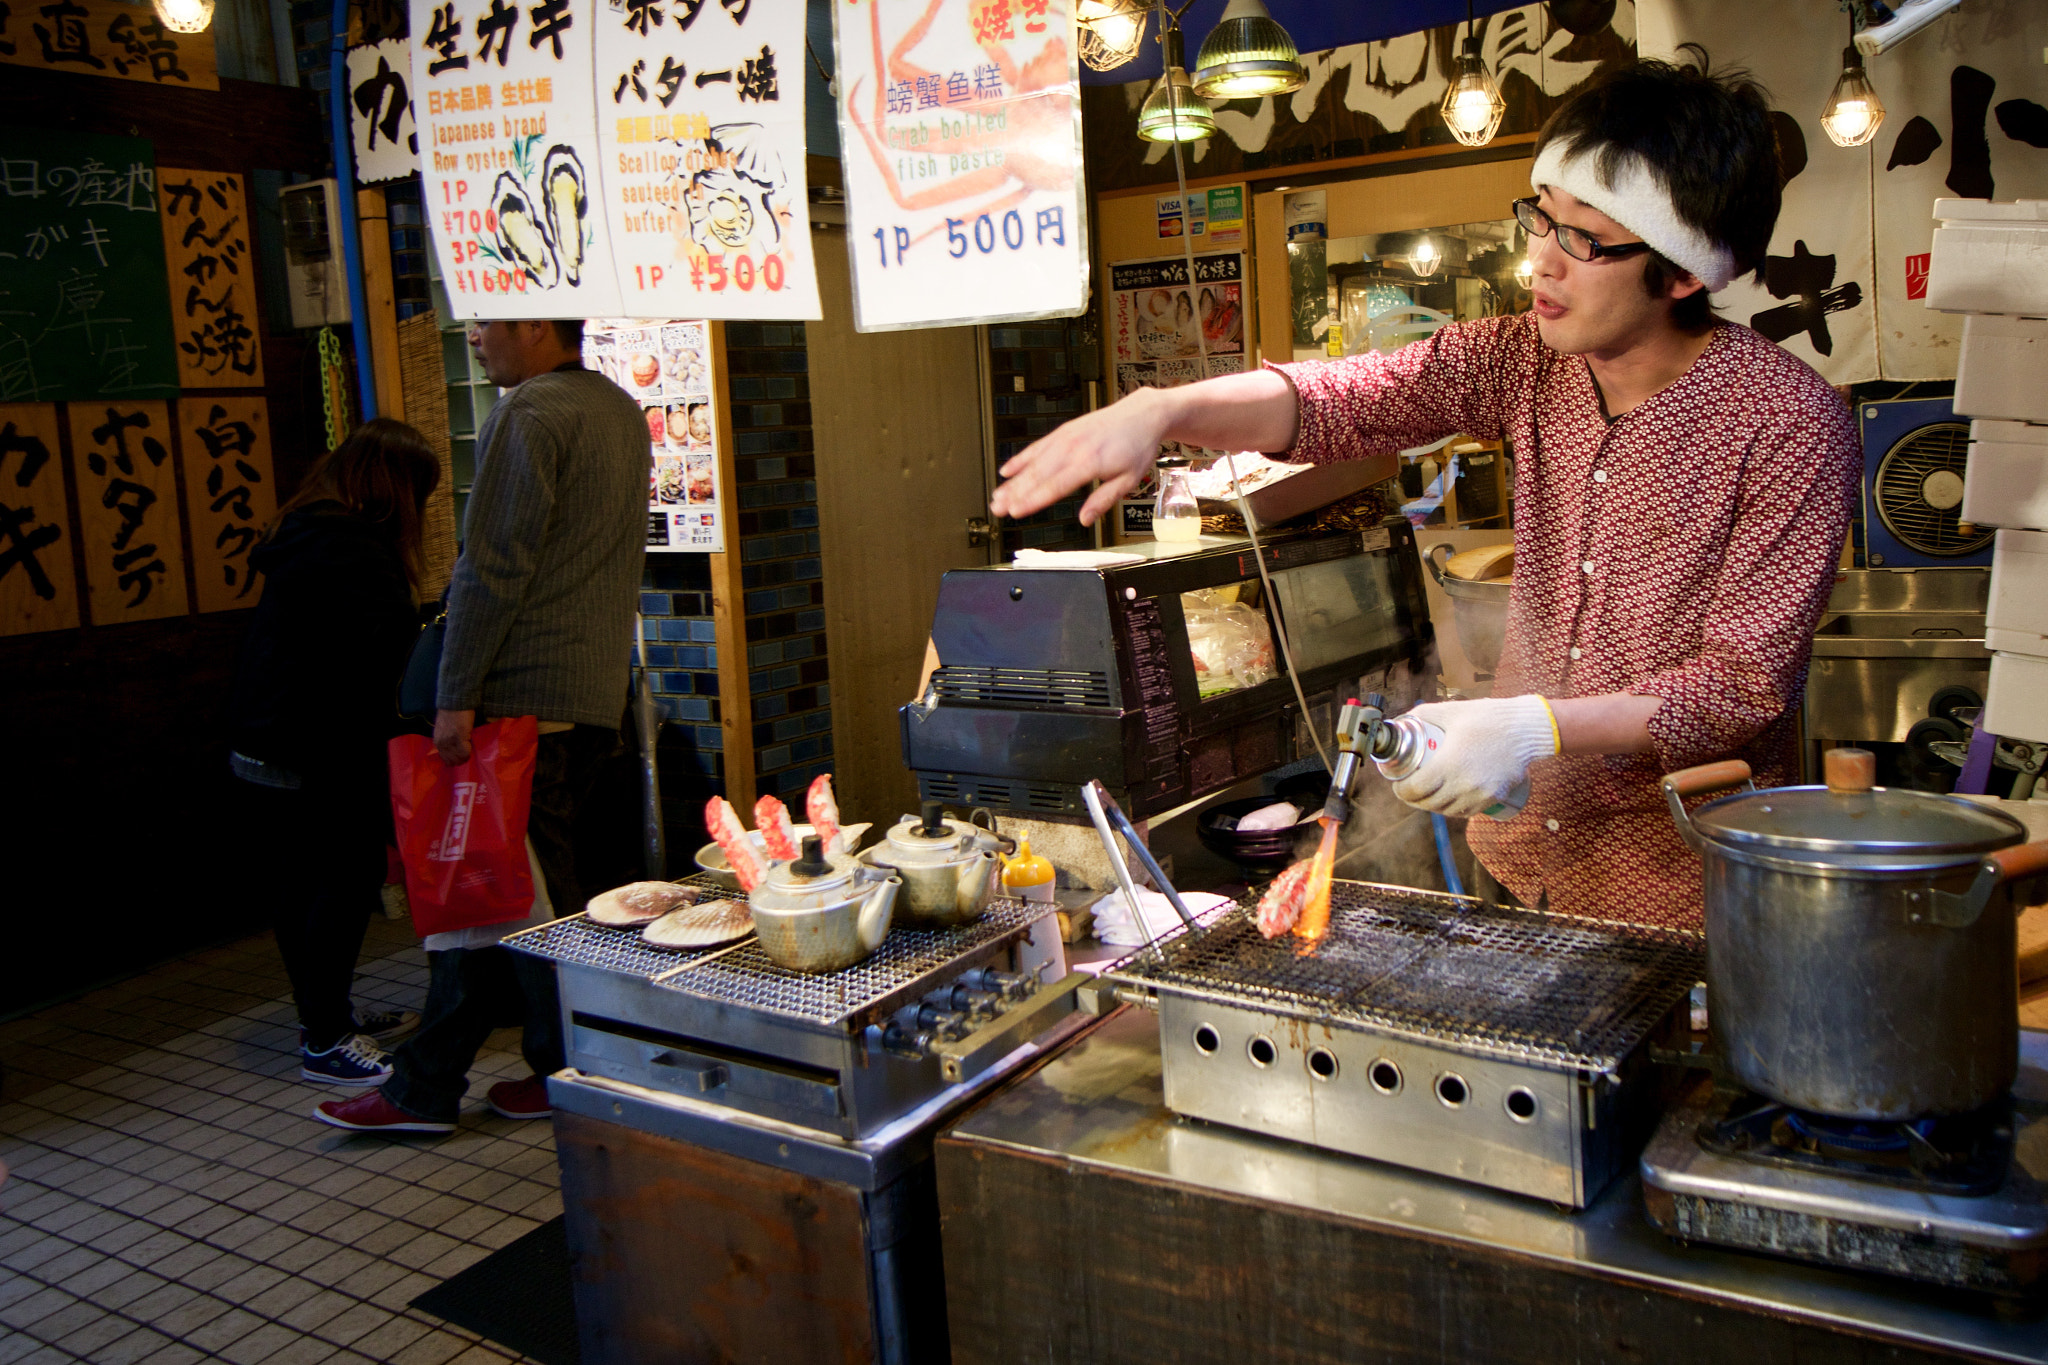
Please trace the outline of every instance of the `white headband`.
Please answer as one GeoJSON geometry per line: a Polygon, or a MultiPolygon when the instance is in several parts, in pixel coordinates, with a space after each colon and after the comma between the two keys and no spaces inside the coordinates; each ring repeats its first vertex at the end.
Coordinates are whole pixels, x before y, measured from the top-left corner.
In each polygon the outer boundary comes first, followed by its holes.
{"type": "Polygon", "coordinates": [[[1530,183],[1540,193],[1545,186],[1565,191],[1636,234],[1667,259],[1701,280],[1709,293],[1721,291],[1736,277],[1737,267],[1730,251],[1680,217],[1667,187],[1639,154],[1622,154],[1612,184],[1600,179],[1597,150],[1578,155],[1573,143],[1560,138],[1551,142],[1533,164],[1530,183]]]}

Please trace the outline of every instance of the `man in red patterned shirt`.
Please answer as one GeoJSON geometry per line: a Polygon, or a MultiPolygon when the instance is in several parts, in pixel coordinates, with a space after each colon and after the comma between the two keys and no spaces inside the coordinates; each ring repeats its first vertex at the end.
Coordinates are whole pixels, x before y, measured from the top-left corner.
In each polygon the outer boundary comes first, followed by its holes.
{"type": "Polygon", "coordinates": [[[1510,820],[1472,819],[1467,838],[1483,863],[1518,898],[1562,912],[1697,929],[1702,911],[1698,861],[1677,838],[1656,783],[1662,773],[1724,757],[1748,760],[1760,786],[1797,780],[1797,717],[1815,628],[1830,591],[1858,488],[1861,448],[1847,408],[1818,373],[1748,328],[1714,317],[1708,296],[1761,265],[1779,207],[1779,162],[1764,94],[1741,75],[1710,76],[1696,48],[1688,65],[1641,60],[1576,97],[1554,115],[1537,143],[1530,198],[1516,202],[1534,266],[1533,312],[1450,325],[1399,352],[1282,366],[1168,390],[1147,389],[1059,429],[1010,460],[991,506],[998,515],[1026,515],[1097,479],[1080,517],[1090,523],[1143,478],[1161,441],[1278,452],[1297,462],[1323,462],[1423,444],[1454,433],[1511,440],[1516,456],[1517,557],[1507,635],[1494,698],[1419,706],[1447,740],[1395,793],[1420,809],[1479,818],[1527,779],[1528,804],[1510,820]]]}

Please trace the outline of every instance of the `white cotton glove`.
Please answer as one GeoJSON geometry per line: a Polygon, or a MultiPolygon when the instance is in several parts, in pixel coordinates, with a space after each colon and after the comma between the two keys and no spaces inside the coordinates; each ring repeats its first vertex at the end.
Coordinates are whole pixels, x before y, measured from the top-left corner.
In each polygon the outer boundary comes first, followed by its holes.
{"type": "Polygon", "coordinates": [[[1415,771],[1393,785],[1394,794],[1403,802],[1421,809],[1450,816],[1491,815],[1500,820],[1512,819],[1526,799],[1526,775],[1531,762],[1559,752],[1557,732],[1549,706],[1540,695],[1425,704],[1412,709],[1407,715],[1437,728],[1443,735],[1415,771]]]}

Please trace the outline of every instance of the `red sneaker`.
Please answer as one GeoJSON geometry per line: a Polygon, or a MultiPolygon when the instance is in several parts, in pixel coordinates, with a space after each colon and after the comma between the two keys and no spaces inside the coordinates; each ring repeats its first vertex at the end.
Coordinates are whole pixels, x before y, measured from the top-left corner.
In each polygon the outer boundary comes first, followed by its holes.
{"type": "Polygon", "coordinates": [[[313,1116],[318,1120],[337,1127],[357,1131],[401,1133],[447,1134],[456,1130],[454,1122],[438,1122],[416,1117],[398,1108],[385,1098],[379,1089],[344,1101],[325,1101],[316,1106],[313,1116]]]}
{"type": "Polygon", "coordinates": [[[538,1076],[530,1076],[522,1080],[500,1082],[488,1088],[487,1097],[489,1107],[500,1116],[515,1120],[545,1119],[551,1115],[552,1109],[548,1098],[545,1079],[538,1076]]]}

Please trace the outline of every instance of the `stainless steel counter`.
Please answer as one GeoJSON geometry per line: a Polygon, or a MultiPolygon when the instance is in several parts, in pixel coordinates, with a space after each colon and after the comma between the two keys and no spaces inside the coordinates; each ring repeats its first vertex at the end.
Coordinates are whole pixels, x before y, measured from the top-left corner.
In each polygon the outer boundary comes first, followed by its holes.
{"type": "MultiPolygon", "coordinates": [[[[1453,1266],[1492,1257],[1690,1302],[1687,1313],[1719,1307],[1793,1323],[1802,1339],[1839,1334],[1913,1353],[1991,1361],[2048,1362],[2048,1321],[2007,1321],[1984,1307],[1959,1307],[1954,1297],[1906,1284],[1674,1243],[1646,1222],[1637,1178],[1620,1179],[1593,1206],[1579,1212],[1176,1116],[1163,1103],[1156,1016],[1128,1008],[1028,1077],[991,1097],[942,1140],[941,1179],[944,1185],[947,1143],[974,1154],[1017,1154],[1033,1166],[1127,1178],[1157,1187],[1182,1206],[1208,1199],[1290,1209],[1367,1233],[1434,1243],[1453,1266]]],[[[2048,1033],[2023,1034],[2022,1101],[2048,1103],[2048,1033]]],[[[1248,1254],[1237,1293],[1262,1293],[1257,1260],[1248,1254]]],[[[955,1360],[997,1358],[965,1341],[955,1320],[955,1360]]],[[[1781,1358],[1760,1341],[1751,1361],[1781,1358]]],[[[1558,1358],[1606,1359],[1598,1347],[1558,1358]]],[[[948,1227],[948,1278],[954,1279],[953,1232],[948,1227]]],[[[1083,1263],[1090,1252],[1084,1238],[1072,1252],[1083,1263]]],[[[1101,1334],[1099,1321],[1076,1330],[1101,1334]]]]}

